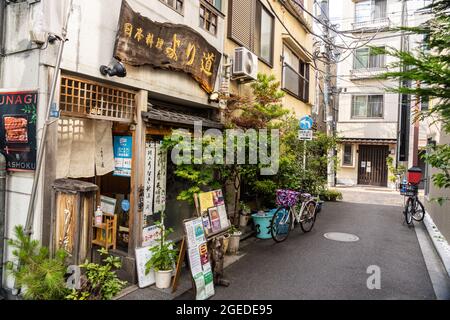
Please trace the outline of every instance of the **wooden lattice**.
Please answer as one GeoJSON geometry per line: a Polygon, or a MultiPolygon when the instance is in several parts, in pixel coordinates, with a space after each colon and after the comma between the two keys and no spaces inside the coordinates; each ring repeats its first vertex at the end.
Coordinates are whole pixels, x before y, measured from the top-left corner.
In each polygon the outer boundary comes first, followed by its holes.
{"type": "Polygon", "coordinates": [[[123,122],[129,122],[133,121],[136,107],[136,92],[115,87],[71,76],[64,75],[61,80],[60,103],[60,110],[62,115],[70,116],[83,117],[123,122]]]}

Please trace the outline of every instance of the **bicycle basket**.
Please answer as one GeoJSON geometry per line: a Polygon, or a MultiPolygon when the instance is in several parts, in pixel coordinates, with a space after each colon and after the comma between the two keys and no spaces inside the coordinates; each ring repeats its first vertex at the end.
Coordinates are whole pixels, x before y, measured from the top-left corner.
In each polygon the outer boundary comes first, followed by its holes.
{"type": "Polygon", "coordinates": [[[281,189],[276,191],[276,202],[278,206],[291,207],[295,205],[298,201],[300,194],[300,193],[295,191],[289,190],[283,190],[281,189]]]}
{"type": "Polygon", "coordinates": [[[408,185],[406,188],[405,192],[405,196],[416,196],[418,193],[418,186],[416,185],[408,185]]]}

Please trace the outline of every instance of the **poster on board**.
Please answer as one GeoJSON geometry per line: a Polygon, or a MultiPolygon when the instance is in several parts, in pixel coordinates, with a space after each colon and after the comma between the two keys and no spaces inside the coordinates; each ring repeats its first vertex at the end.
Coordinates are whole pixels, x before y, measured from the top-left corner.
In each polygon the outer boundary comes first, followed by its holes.
{"type": "Polygon", "coordinates": [[[34,171],[36,168],[36,152],[37,148],[36,135],[38,91],[14,91],[0,90],[0,151],[6,158],[8,171],[34,171]]]}
{"type": "Polygon", "coordinates": [[[127,177],[131,177],[132,161],[132,136],[114,136],[113,141],[114,149],[115,169],[113,175],[116,176],[127,177]]]}
{"type": "Polygon", "coordinates": [[[212,268],[205,235],[203,227],[203,218],[195,218],[197,219],[186,220],[184,223],[188,250],[187,250],[190,269],[196,288],[196,300],[206,300],[215,294],[214,288],[212,268]]]}

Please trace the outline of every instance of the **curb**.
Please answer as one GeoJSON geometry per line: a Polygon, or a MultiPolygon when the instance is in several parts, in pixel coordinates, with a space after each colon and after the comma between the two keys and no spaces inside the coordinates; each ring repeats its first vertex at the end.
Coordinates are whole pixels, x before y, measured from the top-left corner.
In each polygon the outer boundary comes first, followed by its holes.
{"type": "Polygon", "coordinates": [[[438,229],[430,215],[429,216],[428,211],[424,219],[424,224],[430,237],[437,252],[442,262],[447,273],[450,278],[450,245],[438,229]]]}

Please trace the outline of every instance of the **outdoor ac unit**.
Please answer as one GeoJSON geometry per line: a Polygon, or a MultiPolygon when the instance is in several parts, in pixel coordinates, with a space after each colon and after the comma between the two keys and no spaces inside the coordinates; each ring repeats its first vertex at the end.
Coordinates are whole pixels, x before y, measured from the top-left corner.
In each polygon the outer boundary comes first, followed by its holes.
{"type": "Polygon", "coordinates": [[[234,78],[241,79],[249,79],[256,80],[258,72],[258,57],[253,53],[244,47],[240,47],[235,49],[234,61],[233,66],[233,74],[234,78]]]}

